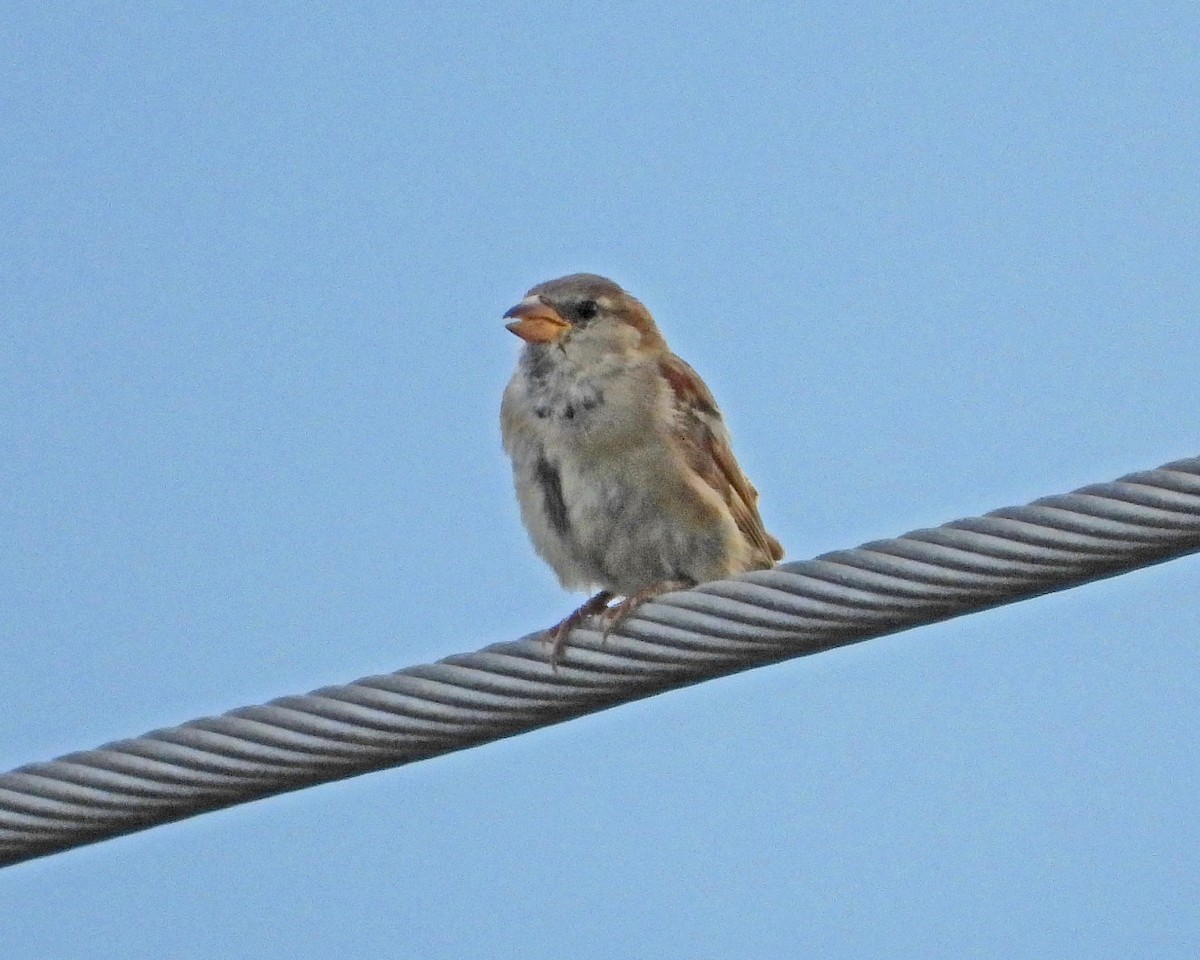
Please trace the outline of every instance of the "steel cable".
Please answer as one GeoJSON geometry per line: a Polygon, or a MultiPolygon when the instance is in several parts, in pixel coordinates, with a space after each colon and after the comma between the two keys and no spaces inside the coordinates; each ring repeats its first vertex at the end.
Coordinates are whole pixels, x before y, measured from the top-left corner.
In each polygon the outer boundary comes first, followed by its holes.
{"type": "Polygon", "coordinates": [[[643,606],[606,639],[591,625],[576,629],[557,669],[550,668],[547,647],[536,634],[439,661],[193,721],[48,762],[30,764],[0,776],[0,866],[18,862],[240,803],[471,747],[681,686],[1051,592],[1200,551],[1200,458],[1192,458],[1103,484],[845,550],[668,595],[643,606]]]}

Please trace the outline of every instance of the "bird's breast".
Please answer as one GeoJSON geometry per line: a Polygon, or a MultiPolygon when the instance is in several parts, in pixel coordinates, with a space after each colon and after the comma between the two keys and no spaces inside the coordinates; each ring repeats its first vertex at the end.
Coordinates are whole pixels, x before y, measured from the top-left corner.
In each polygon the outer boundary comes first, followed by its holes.
{"type": "Polygon", "coordinates": [[[659,385],[642,366],[629,364],[583,368],[563,359],[526,377],[526,402],[532,425],[546,440],[548,445],[565,453],[570,450],[601,454],[644,442],[657,420],[654,409],[659,385]]]}

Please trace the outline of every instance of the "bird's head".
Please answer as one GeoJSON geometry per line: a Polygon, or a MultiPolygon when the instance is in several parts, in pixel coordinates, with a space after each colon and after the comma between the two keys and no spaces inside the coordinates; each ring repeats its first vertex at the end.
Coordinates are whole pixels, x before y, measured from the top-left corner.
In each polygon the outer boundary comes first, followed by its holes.
{"type": "Polygon", "coordinates": [[[602,353],[649,352],[665,349],[665,342],[645,306],[611,280],[594,274],[578,273],[542,283],[532,288],[520,302],[503,315],[512,321],[505,327],[528,343],[536,345],[559,345],[564,351],[571,347],[582,351],[602,353]]]}

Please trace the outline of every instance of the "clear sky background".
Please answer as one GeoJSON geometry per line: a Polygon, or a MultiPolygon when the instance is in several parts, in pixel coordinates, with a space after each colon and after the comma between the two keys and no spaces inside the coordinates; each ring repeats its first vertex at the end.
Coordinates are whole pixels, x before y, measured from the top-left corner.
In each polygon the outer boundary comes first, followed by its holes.
{"type": "MultiPolygon", "coordinates": [[[[554,622],[575,605],[526,543],[498,436],[497,404],[520,347],[500,318],[532,283],[579,269],[609,274],[646,302],[674,346],[714,387],[770,527],[795,559],[1069,489],[1200,452],[1200,8],[1194,3],[646,4],[606,3],[10,3],[0,30],[0,769],[236,707],[474,649],[554,622]]],[[[0,871],[0,952],[6,960],[389,957],[446,958],[972,957],[1193,958],[1200,954],[1200,561],[1193,558],[1031,602],[700,686],[453,756],[236,808],[0,871]]]]}

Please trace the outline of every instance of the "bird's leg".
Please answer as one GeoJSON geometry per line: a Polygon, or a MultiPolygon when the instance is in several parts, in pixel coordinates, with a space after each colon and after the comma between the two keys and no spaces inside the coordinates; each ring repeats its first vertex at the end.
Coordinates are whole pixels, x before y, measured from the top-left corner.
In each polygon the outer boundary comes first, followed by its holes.
{"type": "Polygon", "coordinates": [[[615,629],[639,607],[644,603],[662,594],[695,586],[694,582],[681,580],[663,580],[626,597],[618,603],[610,607],[606,607],[603,614],[603,623],[602,638],[606,640],[611,631],[615,629]]]}
{"type": "Polygon", "coordinates": [[[586,619],[607,609],[609,601],[616,595],[608,591],[600,591],[575,610],[554,627],[546,631],[545,639],[552,643],[549,663],[555,669],[559,657],[565,647],[568,637],[572,630],[586,619]]]}

